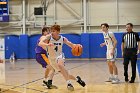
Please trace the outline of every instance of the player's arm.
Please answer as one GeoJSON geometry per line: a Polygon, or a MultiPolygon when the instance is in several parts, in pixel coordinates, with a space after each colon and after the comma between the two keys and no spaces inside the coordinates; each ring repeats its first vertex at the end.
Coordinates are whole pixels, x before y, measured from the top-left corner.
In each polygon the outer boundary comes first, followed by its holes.
{"type": "Polygon", "coordinates": [[[72,48],[74,45],[77,45],[75,44],[74,44],[68,40],[68,39],[64,37],[64,43],[68,45],[68,46],[72,48]]]}
{"type": "Polygon", "coordinates": [[[105,41],[104,43],[102,43],[101,42],[100,47],[102,47],[106,45],[105,41]]]}
{"type": "Polygon", "coordinates": [[[48,36],[42,36],[40,39],[40,41],[38,45],[42,47],[44,49],[46,49],[47,45],[48,46],[52,44],[49,44],[49,41],[50,35],[46,35],[48,36]]]}
{"type": "Polygon", "coordinates": [[[117,45],[117,41],[113,33],[112,35],[112,39],[114,48],[113,46],[113,49],[114,51],[117,45]]]}

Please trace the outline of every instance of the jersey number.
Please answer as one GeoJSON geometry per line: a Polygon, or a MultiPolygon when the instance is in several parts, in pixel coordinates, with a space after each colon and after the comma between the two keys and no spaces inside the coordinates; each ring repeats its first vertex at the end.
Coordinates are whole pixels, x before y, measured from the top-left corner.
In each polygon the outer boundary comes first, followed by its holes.
{"type": "Polygon", "coordinates": [[[57,53],[58,50],[58,47],[57,45],[54,49],[57,53]]]}

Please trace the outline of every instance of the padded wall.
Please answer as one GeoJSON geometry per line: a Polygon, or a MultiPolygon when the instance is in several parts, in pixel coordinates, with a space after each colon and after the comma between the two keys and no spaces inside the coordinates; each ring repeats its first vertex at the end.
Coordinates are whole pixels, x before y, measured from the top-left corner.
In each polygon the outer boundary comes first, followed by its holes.
{"type": "Polygon", "coordinates": [[[20,49],[19,44],[19,36],[15,35],[8,35],[6,36],[5,37],[5,58],[8,59],[9,59],[12,53],[14,52],[17,58],[21,57],[20,56],[19,47],[20,49]]]}
{"type": "Polygon", "coordinates": [[[83,52],[81,56],[81,58],[89,58],[90,56],[90,51],[89,47],[90,49],[89,44],[90,46],[89,38],[89,34],[87,33],[82,33],[81,36],[81,44],[83,47],[83,52]]]}
{"type": "MultiPolygon", "coordinates": [[[[101,48],[100,45],[100,43],[104,42],[103,36],[102,33],[93,33],[95,34],[82,33],[81,35],[77,34],[62,34],[63,36],[68,38],[71,42],[78,44],[82,44],[83,46],[83,53],[80,57],[76,57],[72,55],[71,50],[72,49],[67,46],[68,45],[64,45],[63,52],[65,53],[65,57],[68,58],[105,58],[106,56],[106,48],[105,46],[101,48]]],[[[14,52],[16,56],[16,58],[35,58],[35,48],[37,39],[39,39],[40,35],[34,35],[30,36],[26,35],[20,35],[20,37],[16,35],[9,35],[5,36],[5,55],[6,59],[9,59],[12,53],[14,52]]],[[[117,47],[117,56],[118,58],[122,58],[121,52],[121,48],[122,34],[124,33],[115,33],[115,36],[118,42],[117,47]]],[[[137,64],[139,72],[140,72],[140,64],[139,59],[137,63],[137,64]]],[[[137,56],[140,57],[140,55],[137,56]]]]}
{"type": "Polygon", "coordinates": [[[23,58],[27,59],[25,58],[29,58],[28,53],[29,55],[28,51],[29,47],[28,49],[28,35],[20,35],[19,40],[19,51],[20,55],[19,53],[19,58],[23,59],[23,58]]]}
{"type": "MultiPolygon", "coordinates": [[[[83,46],[83,53],[80,57],[76,57],[72,55],[71,50],[72,49],[67,46],[68,45],[64,45],[63,51],[65,54],[66,58],[105,58],[106,56],[106,46],[105,46],[101,48],[100,45],[104,41],[102,33],[84,33],[80,34],[62,34],[63,36],[68,38],[71,42],[78,44],[82,44],[83,46]]],[[[20,37],[15,35],[7,35],[9,36],[5,36],[6,56],[6,58],[9,58],[12,52],[15,52],[18,59],[19,58],[35,58],[35,53],[34,49],[35,49],[37,39],[41,36],[39,35],[34,35],[30,36],[24,35],[20,35],[20,37]]],[[[115,33],[115,36],[118,42],[117,47],[117,58],[122,58],[121,52],[121,48],[122,34],[124,33],[115,33]]],[[[140,58],[140,55],[138,55],[139,56],[140,58]]]]}
{"type": "Polygon", "coordinates": [[[30,59],[35,58],[35,47],[37,43],[37,41],[40,37],[42,35],[32,35],[30,36],[29,37],[29,46],[28,44],[29,49],[28,54],[29,52],[29,58],[32,58],[30,59]]]}
{"type": "Polygon", "coordinates": [[[102,33],[96,33],[94,34],[90,34],[89,39],[89,46],[90,58],[105,58],[106,56],[106,47],[104,46],[105,47],[100,47],[100,44],[104,42],[103,36],[102,33]]]}

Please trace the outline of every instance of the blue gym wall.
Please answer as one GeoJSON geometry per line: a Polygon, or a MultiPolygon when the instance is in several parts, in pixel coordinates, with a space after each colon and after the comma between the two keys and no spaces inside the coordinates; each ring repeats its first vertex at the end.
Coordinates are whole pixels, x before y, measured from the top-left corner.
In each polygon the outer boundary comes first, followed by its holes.
{"type": "MultiPolygon", "coordinates": [[[[81,56],[77,57],[73,56],[71,52],[71,48],[70,48],[66,45],[62,46],[64,47],[63,50],[64,53],[66,58],[105,58],[106,56],[106,48],[105,46],[101,48],[100,45],[104,41],[102,33],[84,33],[80,34],[61,34],[65,37],[72,42],[76,44],[82,44],[83,46],[83,52],[81,56]]],[[[16,58],[23,59],[34,59],[35,57],[35,48],[37,39],[41,36],[37,34],[38,35],[30,35],[32,36],[24,35],[19,35],[21,36],[13,35],[9,35],[5,36],[5,55],[6,59],[9,59],[12,53],[14,52],[16,56],[16,58]]],[[[121,52],[121,48],[122,34],[124,33],[115,33],[115,36],[118,42],[117,47],[117,58],[122,58],[121,52]]],[[[140,73],[140,62],[139,59],[137,63],[138,65],[138,69],[140,73]]],[[[140,58],[140,54],[138,57],[140,58]]]]}
{"type": "Polygon", "coordinates": [[[17,58],[20,58],[19,47],[19,36],[15,35],[8,35],[6,36],[5,37],[5,55],[6,59],[9,59],[12,53],[14,52],[15,53],[17,58]]]}
{"type": "Polygon", "coordinates": [[[29,53],[28,58],[35,58],[35,47],[37,43],[38,38],[42,35],[31,35],[31,37],[30,35],[28,39],[29,41],[28,45],[29,47],[29,48],[28,55],[29,53]]]}
{"type": "MultiPolygon", "coordinates": [[[[65,57],[68,58],[105,58],[106,56],[106,46],[105,46],[101,48],[100,45],[104,41],[102,33],[83,33],[81,34],[62,34],[63,36],[68,38],[71,42],[78,44],[82,44],[83,46],[83,54],[81,56],[77,57],[73,56],[71,52],[71,48],[70,48],[66,45],[63,46],[63,52],[65,53],[65,57]]],[[[6,59],[9,59],[10,55],[14,52],[15,53],[17,58],[20,58],[31,59],[35,58],[35,53],[34,49],[35,49],[37,39],[41,36],[38,34],[36,35],[30,35],[32,36],[24,35],[16,36],[18,35],[9,35],[5,36],[5,49],[6,47],[5,53],[6,59]]],[[[115,36],[118,42],[117,47],[117,58],[121,58],[122,57],[121,52],[121,48],[122,34],[124,33],[115,33],[115,36]]],[[[140,57],[139,55],[138,57],[140,57]]]]}

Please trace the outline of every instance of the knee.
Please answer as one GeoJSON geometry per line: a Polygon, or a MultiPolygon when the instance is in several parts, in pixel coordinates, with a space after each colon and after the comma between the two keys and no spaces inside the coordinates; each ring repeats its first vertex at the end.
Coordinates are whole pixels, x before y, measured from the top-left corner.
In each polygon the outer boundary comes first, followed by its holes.
{"type": "Polygon", "coordinates": [[[110,67],[114,66],[113,65],[112,62],[109,62],[108,65],[110,67]]]}
{"type": "Polygon", "coordinates": [[[55,69],[51,68],[53,69],[50,69],[51,73],[55,73],[55,69]]]}
{"type": "Polygon", "coordinates": [[[62,68],[64,65],[65,64],[61,61],[60,60],[57,64],[59,68],[60,66],[62,68]]]}
{"type": "Polygon", "coordinates": [[[48,70],[52,70],[53,68],[52,69],[51,65],[48,65],[46,69],[48,70]]]}
{"type": "Polygon", "coordinates": [[[57,64],[59,68],[63,68],[63,65],[61,64],[57,64]]]}
{"type": "Polygon", "coordinates": [[[116,65],[114,61],[112,64],[113,67],[116,67],[116,65]]]}

